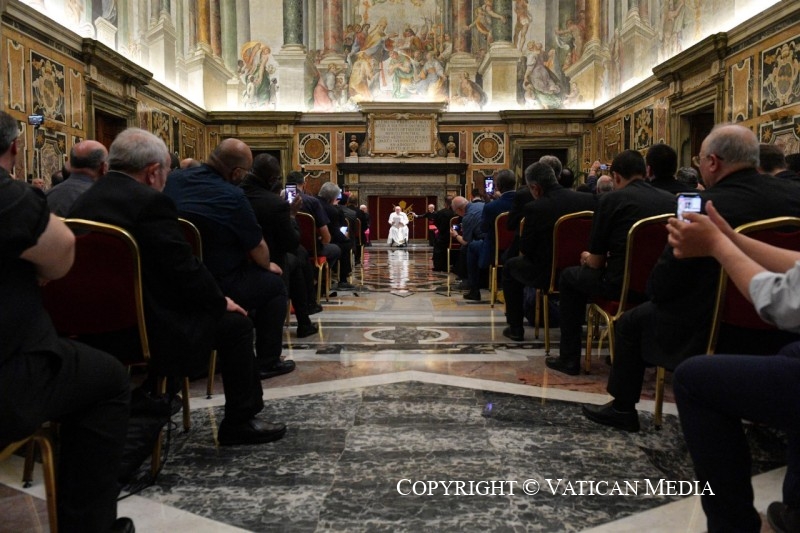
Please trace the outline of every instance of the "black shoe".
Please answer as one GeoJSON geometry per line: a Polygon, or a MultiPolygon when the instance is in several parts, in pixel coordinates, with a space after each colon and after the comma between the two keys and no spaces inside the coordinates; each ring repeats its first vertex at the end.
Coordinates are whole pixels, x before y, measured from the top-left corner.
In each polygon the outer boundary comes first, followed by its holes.
{"type": "Polygon", "coordinates": [[[458,290],[465,291],[471,291],[472,288],[469,282],[465,280],[461,280],[463,281],[460,281],[457,287],[458,290]]]}
{"type": "Polygon", "coordinates": [[[567,374],[575,376],[580,374],[580,361],[578,360],[571,361],[560,356],[550,356],[546,358],[545,363],[548,368],[567,374]]]}
{"type": "Polygon", "coordinates": [[[169,417],[179,412],[182,407],[182,401],[180,395],[174,395],[170,401],[169,395],[155,394],[145,390],[142,386],[133,390],[131,395],[130,412],[130,417],[147,417],[151,416],[160,417],[169,417]]]}
{"type": "Polygon", "coordinates": [[[767,513],[767,518],[770,525],[776,533],[792,533],[800,531],[800,512],[789,508],[788,506],[781,502],[773,502],[768,506],[767,513]]]}
{"type": "Polygon", "coordinates": [[[258,444],[276,441],[282,438],[286,432],[286,424],[265,422],[255,418],[245,422],[230,424],[225,418],[220,424],[217,437],[218,442],[222,446],[237,445],[258,444]]]}
{"type": "Polygon", "coordinates": [[[308,305],[308,314],[311,315],[319,313],[323,311],[323,307],[319,304],[315,303],[308,305]]]}
{"type": "Polygon", "coordinates": [[[344,281],[340,281],[337,286],[337,290],[354,290],[356,287],[354,285],[344,281]]]}
{"type": "Polygon", "coordinates": [[[302,338],[317,334],[318,332],[318,326],[315,324],[304,324],[302,325],[298,325],[296,333],[297,338],[302,338]]]}
{"type": "Polygon", "coordinates": [[[292,372],[296,366],[294,360],[287,360],[285,361],[280,361],[271,365],[261,367],[259,374],[259,378],[262,380],[274,377],[292,372]]]}
{"type": "Polygon", "coordinates": [[[477,301],[481,301],[481,295],[479,290],[470,290],[470,291],[462,296],[466,300],[477,301]]]}
{"type": "Polygon", "coordinates": [[[600,406],[594,405],[582,405],[582,411],[585,417],[594,422],[631,432],[638,432],[640,428],[638,414],[635,410],[628,412],[620,411],[614,408],[613,401],[600,406]]]}
{"type": "Polygon", "coordinates": [[[504,336],[514,341],[519,342],[524,340],[524,328],[516,328],[511,326],[507,326],[502,332],[504,336]]]}
{"type": "Polygon", "coordinates": [[[110,533],[135,533],[135,527],[133,522],[130,518],[124,517],[120,517],[115,520],[110,529],[110,533]]]}

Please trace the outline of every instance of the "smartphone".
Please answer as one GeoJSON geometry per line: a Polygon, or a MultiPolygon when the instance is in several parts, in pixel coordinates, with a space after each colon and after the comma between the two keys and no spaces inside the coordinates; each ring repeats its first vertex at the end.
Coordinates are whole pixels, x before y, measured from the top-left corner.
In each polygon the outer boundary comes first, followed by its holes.
{"type": "Polygon", "coordinates": [[[291,184],[286,184],[285,188],[285,192],[286,200],[289,204],[292,204],[297,195],[297,185],[293,183],[289,183],[291,184]]]}
{"type": "Polygon", "coordinates": [[[461,226],[458,224],[454,224],[452,227],[453,230],[457,232],[460,232],[461,230],[461,226]]]}
{"type": "Polygon", "coordinates": [[[608,169],[608,165],[604,164],[601,164],[599,168],[600,168],[600,170],[604,171],[608,169]]]}
{"type": "Polygon", "coordinates": [[[340,232],[344,235],[346,236],[348,231],[348,226],[341,226],[340,228],[340,232]]]}
{"type": "Polygon", "coordinates": [[[485,178],[485,190],[486,194],[490,196],[494,194],[494,182],[492,177],[489,177],[485,178]]]}
{"type": "Polygon", "coordinates": [[[685,220],[683,216],[685,212],[702,213],[702,199],[698,193],[684,192],[677,195],[677,218],[680,220],[685,220]]]}

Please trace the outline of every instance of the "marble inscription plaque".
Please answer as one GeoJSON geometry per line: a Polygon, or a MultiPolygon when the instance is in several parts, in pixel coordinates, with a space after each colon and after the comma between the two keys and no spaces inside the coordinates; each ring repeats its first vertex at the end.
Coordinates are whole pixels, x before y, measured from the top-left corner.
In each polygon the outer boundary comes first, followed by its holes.
{"type": "Polygon", "coordinates": [[[434,116],[424,115],[392,114],[370,116],[369,132],[371,139],[371,155],[435,155],[436,127],[434,116]]]}

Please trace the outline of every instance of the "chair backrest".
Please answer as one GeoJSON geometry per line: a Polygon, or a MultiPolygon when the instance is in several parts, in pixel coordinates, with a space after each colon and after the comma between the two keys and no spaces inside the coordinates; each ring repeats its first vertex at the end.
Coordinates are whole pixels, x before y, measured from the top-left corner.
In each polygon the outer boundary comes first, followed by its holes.
{"type": "MultiPolygon", "coordinates": [[[[773,325],[765,322],[759,317],[752,304],[742,294],[734,283],[729,283],[727,273],[721,269],[717,286],[717,292],[710,336],[706,353],[713,353],[716,347],[720,328],[722,324],[727,324],[737,327],[760,330],[773,330],[778,329],[773,325]]],[[[791,250],[800,251],[800,217],[778,217],[745,224],[734,230],[739,233],[746,234],[751,238],[778,247],[791,250]]]]}
{"type": "Polygon", "coordinates": [[[296,220],[298,224],[300,232],[300,242],[312,258],[316,261],[318,256],[317,251],[317,231],[316,222],[313,215],[303,212],[298,212],[296,216],[296,220]]]}
{"type": "MultiPolygon", "coordinates": [[[[562,216],[556,221],[553,231],[551,274],[549,292],[557,291],[557,282],[562,271],[566,268],[580,265],[580,254],[587,248],[591,231],[593,211],[581,211],[562,216]]],[[[524,220],[523,216],[520,225],[520,235],[522,235],[524,220]]]]}
{"type": "Polygon", "coordinates": [[[515,232],[508,229],[508,222],[509,212],[507,211],[499,214],[495,220],[495,234],[494,265],[500,265],[500,258],[504,251],[508,249],[512,244],[515,237],[515,232]]]}
{"type": "Polygon", "coordinates": [[[453,227],[454,225],[458,224],[461,218],[460,216],[451,217],[449,226],[448,231],[449,235],[449,243],[448,248],[451,250],[459,249],[462,245],[453,237],[452,233],[449,233],[449,229],[453,227]]]}
{"type": "Polygon", "coordinates": [[[633,224],[628,233],[623,281],[618,310],[618,314],[624,311],[628,308],[630,294],[634,293],[644,296],[649,276],[666,246],[668,234],[666,224],[668,220],[675,213],[667,213],[642,219],[633,224]]]}
{"type": "Polygon", "coordinates": [[[66,276],[49,282],[43,288],[43,301],[58,333],[65,337],[111,333],[136,329],[138,333],[144,360],[149,359],[150,353],[145,325],[140,260],[138,246],[133,236],[124,229],[112,225],[80,219],[66,219],[66,223],[76,235],[75,259],[72,267],[66,276]]]}
{"type": "Polygon", "coordinates": [[[184,218],[179,218],[178,220],[186,241],[190,244],[193,253],[198,259],[202,260],[203,253],[202,248],[202,238],[199,230],[195,224],[184,218]]]}

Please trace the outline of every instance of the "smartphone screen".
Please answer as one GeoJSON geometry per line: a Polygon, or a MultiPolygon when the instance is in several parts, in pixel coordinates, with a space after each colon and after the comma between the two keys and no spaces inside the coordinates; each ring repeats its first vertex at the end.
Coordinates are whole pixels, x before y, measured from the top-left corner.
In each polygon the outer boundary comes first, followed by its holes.
{"type": "Polygon", "coordinates": [[[294,200],[297,195],[297,184],[286,184],[285,189],[285,194],[287,202],[291,204],[294,200]]]}
{"type": "Polygon", "coordinates": [[[493,195],[494,191],[494,185],[493,178],[489,177],[488,177],[486,178],[485,179],[485,190],[487,195],[493,195]]]}
{"type": "Polygon", "coordinates": [[[452,226],[452,227],[454,231],[459,232],[461,228],[460,229],[460,225],[456,224],[452,226]]]}
{"type": "Polygon", "coordinates": [[[685,220],[683,214],[687,212],[700,213],[702,212],[702,198],[696,193],[680,193],[677,198],[677,218],[680,220],[685,220]]]}
{"type": "Polygon", "coordinates": [[[340,232],[344,235],[346,236],[348,231],[348,226],[341,226],[340,228],[340,232]]]}

